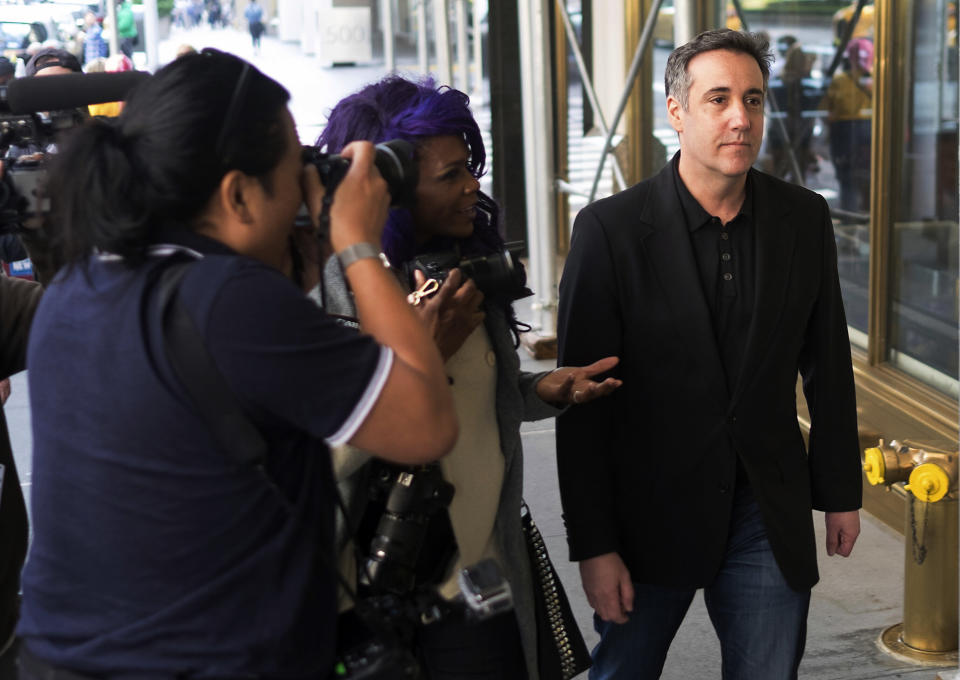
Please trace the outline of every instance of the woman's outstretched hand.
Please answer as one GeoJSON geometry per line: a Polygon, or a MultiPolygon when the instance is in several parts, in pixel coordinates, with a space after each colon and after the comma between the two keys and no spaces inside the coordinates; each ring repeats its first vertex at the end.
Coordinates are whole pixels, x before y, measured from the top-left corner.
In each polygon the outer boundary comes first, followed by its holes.
{"type": "Polygon", "coordinates": [[[559,367],[540,380],[536,387],[537,395],[545,402],[558,405],[582,404],[607,395],[619,387],[623,382],[615,378],[607,378],[601,382],[593,380],[593,376],[609,371],[619,362],[619,358],[611,355],[584,367],[559,367]]]}

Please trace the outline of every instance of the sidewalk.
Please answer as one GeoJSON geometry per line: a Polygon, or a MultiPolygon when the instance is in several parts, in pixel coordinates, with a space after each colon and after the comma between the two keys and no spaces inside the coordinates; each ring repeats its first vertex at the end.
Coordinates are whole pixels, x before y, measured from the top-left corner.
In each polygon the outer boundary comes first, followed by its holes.
{"type": "MultiPolygon", "coordinates": [[[[866,513],[861,513],[862,531],[851,558],[827,557],[824,548],[822,513],[815,512],[821,581],[814,589],[810,608],[806,653],[800,668],[800,678],[806,680],[874,680],[882,678],[907,678],[913,680],[935,680],[941,669],[919,667],[900,662],[879,650],[875,642],[882,630],[902,620],[902,604],[904,547],[902,536],[866,513]]],[[[525,424],[522,433],[525,461],[525,496],[570,599],[579,624],[591,648],[599,640],[592,627],[592,612],[583,594],[576,565],[569,563],[562,521],[555,460],[554,420],[525,424]]],[[[665,665],[662,680],[720,680],[719,645],[704,605],[702,595],[698,594],[685,621],[679,630],[665,665]]],[[[522,370],[539,371],[553,369],[553,362],[533,360],[521,353],[522,370]]],[[[642,443],[643,433],[637,432],[637,441],[642,443]]]]}
{"type": "MultiPolygon", "coordinates": [[[[878,680],[882,678],[902,678],[912,680],[936,680],[939,669],[916,667],[900,662],[878,650],[875,642],[883,629],[901,621],[904,546],[902,537],[867,514],[862,514],[862,532],[851,558],[827,558],[822,549],[822,518],[816,513],[821,581],[814,589],[809,617],[806,655],[800,669],[800,680],[878,680]]],[[[592,628],[592,613],[583,594],[576,565],[567,561],[567,547],[562,523],[555,461],[554,420],[525,424],[522,431],[525,460],[525,498],[540,529],[590,648],[598,639],[592,628]]],[[[701,598],[697,597],[676,637],[661,680],[719,680],[719,646],[701,598]]],[[[30,460],[29,409],[25,372],[13,377],[13,395],[5,407],[24,491],[30,496],[30,460]]],[[[537,371],[552,369],[552,362],[534,361],[521,351],[522,370],[537,371]]]]}
{"type": "Polygon", "coordinates": [[[298,43],[287,43],[264,34],[259,54],[254,54],[249,34],[229,28],[213,30],[206,25],[192,29],[173,28],[168,38],[160,43],[158,56],[162,65],[174,59],[179,45],[188,44],[199,50],[208,46],[232,53],[250,61],[259,69],[285,86],[291,94],[290,109],[298,126],[299,136],[304,143],[312,143],[322,129],[330,108],[342,98],[367,83],[376,81],[387,73],[382,64],[326,68],[316,59],[302,54],[298,43]]]}

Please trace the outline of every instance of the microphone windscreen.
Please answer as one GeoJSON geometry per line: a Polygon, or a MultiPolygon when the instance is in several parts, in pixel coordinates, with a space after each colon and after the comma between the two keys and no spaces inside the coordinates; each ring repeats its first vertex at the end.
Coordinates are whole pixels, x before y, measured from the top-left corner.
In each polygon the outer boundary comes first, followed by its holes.
{"type": "Polygon", "coordinates": [[[24,114],[45,111],[64,110],[94,104],[124,100],[133,88],[150,77],[150,73],[137,71],[118,73],[94,73],[90,74],[74,73],[61,75],[21,78],[11,81],[7,87],[7,102],[11,113],[24,114]]]}

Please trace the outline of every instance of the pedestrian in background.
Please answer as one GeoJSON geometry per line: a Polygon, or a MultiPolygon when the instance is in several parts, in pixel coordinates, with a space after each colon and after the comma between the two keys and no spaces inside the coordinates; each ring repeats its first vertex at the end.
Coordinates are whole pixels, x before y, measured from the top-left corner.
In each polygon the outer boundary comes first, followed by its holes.
{"type": "Polygon", "coordinates": [[[132,6],[129,0],[124,0],[117,5],[116,11],[117,31],[120,50],[129,58],[133,59],[133,52],[139,38],[132,6]]]}
{"type": "Polygon", "coordinates": [[[849,42],[844,52],[843,67],[833,76],[820,108],[827,111],[830,151],[838,182],[840,207],[843,211],[865,213],[869,208],[872,114],[872,95],[873,87],[872,74],[874,51],[872,42],[866,38],[855,38],[849,42]]]}
{"type": "Polygon", "coordinates": [[[248,29],[251,36],[253,49],[255,54],[259,54],[261,43],[261,37],[265,30],[263,22],[263,9],[256,0],[251,0],[245,11],[244,15],[248,23],[248,29]]]}
{"type": "Polygon", "coordinates": [[[84,61],[85,65],[90,63],[99,58],[104,58],[108,56],[109,52],[109,46],[103,36],[102,28],[99,17],[93,11],[89,11],[85,14],[84,61]]]}

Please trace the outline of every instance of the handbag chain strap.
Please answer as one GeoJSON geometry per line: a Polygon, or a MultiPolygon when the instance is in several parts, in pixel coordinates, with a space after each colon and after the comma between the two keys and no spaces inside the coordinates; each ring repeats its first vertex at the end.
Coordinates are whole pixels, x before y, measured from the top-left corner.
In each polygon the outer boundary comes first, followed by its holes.
{"type": "Polygon", "coordinates": [[[544,598],[551,637],[559,655],[563,680],[569,680],[577,674],[575,655],[571,642],[571,638],[562,614],[557,577],[541,534],[534,521],[525,502],[521,508],[522,527],[534,551],[535,563],[531,565],[537,577],[536,587],[540,588],[544,598]]]}

